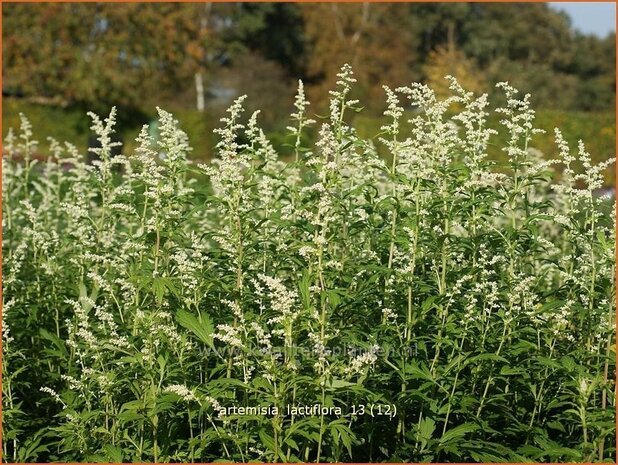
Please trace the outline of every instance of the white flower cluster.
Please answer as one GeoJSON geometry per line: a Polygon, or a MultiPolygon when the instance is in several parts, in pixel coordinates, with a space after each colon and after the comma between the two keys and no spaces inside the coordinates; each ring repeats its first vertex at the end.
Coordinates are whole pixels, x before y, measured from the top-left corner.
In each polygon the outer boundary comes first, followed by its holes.
{"type": "Polygon", "coordinates": [[[367,351],[363,353],[358,355],[350,360],[349,366],[345,367],[345,373],[348,375],[352,375],[357,374],[364,370],[368,366],[373,365],[377,360],[377,354],[380,348],[376,343],[367,350],[367,351]]]}
{"type": "Polygon", "coordinates": [[[198,400],[194,393],[184,385],[176,384],[174,385],[170,385],[164,388],[164,392],[168,392],[176,394],[180,397],[186,402],[196,401],[198,400]]]}

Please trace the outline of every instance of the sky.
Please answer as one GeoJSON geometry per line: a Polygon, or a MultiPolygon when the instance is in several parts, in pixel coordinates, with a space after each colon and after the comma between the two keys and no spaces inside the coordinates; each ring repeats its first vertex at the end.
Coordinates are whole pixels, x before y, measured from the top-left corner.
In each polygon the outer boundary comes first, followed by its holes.
{"type": "Polygon", "coordinates": [[[551,7],[564,11],[570,16],[573,26],[582,33],[596,35],[600,37],[604,37],[609,33],[615,31],[616,17],[616,3],[612,2],[583,2],[579,3],[556,2],[550,2],[551,7]]]}

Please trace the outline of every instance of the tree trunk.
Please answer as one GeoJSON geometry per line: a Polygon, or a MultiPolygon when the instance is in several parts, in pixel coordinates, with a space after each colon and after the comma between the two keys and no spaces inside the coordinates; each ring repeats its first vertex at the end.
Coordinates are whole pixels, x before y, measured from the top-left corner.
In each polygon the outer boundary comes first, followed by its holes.
{"type": "Polygon", "coordinates": [[[203,112],[205,108],[204,90],[203,79],[202,73],[198,71],[195,75],[196,97],[196,104],[198,112],[203,112]]]}

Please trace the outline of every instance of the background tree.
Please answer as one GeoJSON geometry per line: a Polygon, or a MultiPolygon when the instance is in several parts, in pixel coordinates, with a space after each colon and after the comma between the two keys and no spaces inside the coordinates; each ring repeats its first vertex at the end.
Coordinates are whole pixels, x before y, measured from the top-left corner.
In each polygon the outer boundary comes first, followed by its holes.
{"type": "Polygon", "coordinates": [[[427,62],[423,67],[423,72],[426,82],[436,93],[440,98],[445,98],[453,93],[449,89],[449,83],[444,77],[447,75],[456,76],[459,82],[465,89],[478,93],[482,93],[487,91],[487,85],[483,75],[474,61],[466,57],[464,53],[457,49],[453,43],[446,46],[440,46],[429,53],[427,62]]]}
{"type": "Polygon", "coordinates": [[[315,98],[319,95],[325,95],[325,91],[334,81],[342,63],[349,63],[353,68],[357,77],[360,93],[365,93],[369,98],[382,97],[383,91],[380,84],[396,85],[420,78],[419,74],[414,72],[414,63],[419,58],[416,52],[417,44],[417,37],[414,33],[412,16],[401,14],[401,5],[368,3],[359,4],[299,4],[302,14],[308,53],[307,62],[307,77],[311,85],[310,96],[315,98]]]}

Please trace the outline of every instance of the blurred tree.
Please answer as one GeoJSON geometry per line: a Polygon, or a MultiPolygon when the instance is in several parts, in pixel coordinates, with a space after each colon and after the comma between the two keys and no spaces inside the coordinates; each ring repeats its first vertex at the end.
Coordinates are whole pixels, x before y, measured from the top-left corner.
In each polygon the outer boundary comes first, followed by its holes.
{"type": "MultiPolygon", "coordinates": [[[[98,111],[117,105],[134,109],[143,107],[154,95],[158,101],[170,98],[196,83],[197,107],[204,107],[204,78],[252,47],[275,51],[275,57],[284,60],[291,52],[281,45],[276,49],[263,33],[267,26],[267,15],[279,12],[270,18],[271,23],[284,15],[273,4],[211,3],[134,3],[116,4],[43,3],[39,4],[3,4],[3,75],[5,87],[50,103],[83,104],[98,111]]],[[[286,36],[279,33],[280,40],[286,36]]]]}
{"type": "Polygon", "coordinates": [[[187,67],[186,50],[193,46],[188,18],[170,4],[90,4],[68,3],[48,4],[3,4],[3,74],[5,85],[42,100],[72,104],[83,104],[97,111],[106,111],[111,104],[134,109],[139,108],[145,96],[175,91],[187,67]]]}
{"type": "Polygon", "coordinates": [[[258,53],[268,60],[279,63],[289,76],[296,78],[304,76],[306,72],[305,57],[306,49],[303,19],[300,11],[296,4],[290,3],[245,3],[246,16],[252,15],[257,10],[262,14],[262,21],[259,27],[247,32],[243,41],[250,51],[258,53]]]}
{"type": "MultiPolygon", "coordinates": [[[[527,4],[507,3],[416,3],[409,5],[420,37],[419,54],[424,62],[420,64],[424,78],[435,81],[436,77],[428,74],[446,68],[438,66],[435,70],[436,60],[447,50],[449,40],[455,44],[468,60],[477,64],[476,72],[484,73],[486,82],[510,81],[523,92],[533,92],[535,105],[547,108],[588,110],[613,109],[615,100],[615,36],[604,39],[575,33],[566,14],[554,10],[544,3],[527,4]]],[[[460,56],[457,61],[464,59],[460,56]]]]}
{"type": "Polygon", "coordinates": [[[581,77],[578,87],[577,108],[584,110],[597,110],[615,107],[616,97],[615,91],[616,85],[615,65],[616,61],[616,37],[615,33],[601,40],[594,37],[577,34],[575,41],[575,49],[572,64],[571,73],[581,77]]]}
{"type": "Polygon", "coordinates": [[[370,3],[365,2],[361,4],[340,4],[334,3],[298,4],[304,20],[308,54],[307,59],[307,76],[310,84],[309,95],[314,100],[328,94],[324,91],[334,85],[337,72],[344,63],[349,63],[353,68],[358,82],[357,91],[364,94],[367,99],[376,97],[383,101],[383,92],[380,84],[400,85],[420,76],[413,73],[413,63],[418,60],[416,39],[410,15],[402,14],[401,5],[370,3]]]}
{"type": "Polygon", "coordinates": [[[486,66],[499,57],[504,57],[510,60],[528,63],[544,63],[558,70],[563,70],[568,64],[572,55],[573,32],[566,14],[557,12],[544,3],[523,4],[519,3],[487,3],[485,4],[475,4],[471,9],[471,14],[460,26],[463,39],[461,43],[462,49],[467,55],[475,57],[481,66],[486,66]]]}
{"type": "Polygon", "coordinates": [[[429,53],[428,59],[423,68],[423,72],[426,82],[436,93],[439,98],[445,98],[453,93],[449,89],[450,82],[445,79],[445,75],[451,75],[457,78],[458,82],[465,89],[479,94],[487,91],[483,75],[476,64],[472,59],[468,58],[459,50],[455,46],[454,42],[449,42],[448,46],[439,46],[434,50],[429,53]]]}
{"type": "MultiPolygon", "coordinates": [[[[100,112],[108,112],[110,104],[120,106],[122,116],[167,103],[204,110],[222,95],[237,94],[246,81],[230,79],[230,72],[241,74],[259,92],[281,92],[282,86],[292,93],[296,77],[305,78],[310,98],[324,98],[343,62],[353,65],[358,81],[355,93],[366,101],[383,101],[382,83],[394,86],[424,79],[437,83],[439,74],[456,74],[461,81],[485,82],[507,80],[529,92],[534,85],[535,104],[541,107],[584,110],[613,109],[615,100],[615,34],[605,39],[574,33],[567,16],[544,4],[474,3],[302,3],[3,3],[3,91],[47,104],[80,106],[100,112]],[[255,82],[276,78],[277,86],[255,82]]],[[[279,95],[260,95],[260,101],[283,104],[279,95]]]]}
{"type": "Polygon", "coordinates": [[[478,13],[478,4],[464,3],[415,3],[408,6],[408,14],[412,17],[415,30],[419,37],[418,46],[418,52],[424,62],[430,52],[442,46],[447,46],[449,41],[461,47],[468,39],[464,36],[466,23],[478,13]]]}

